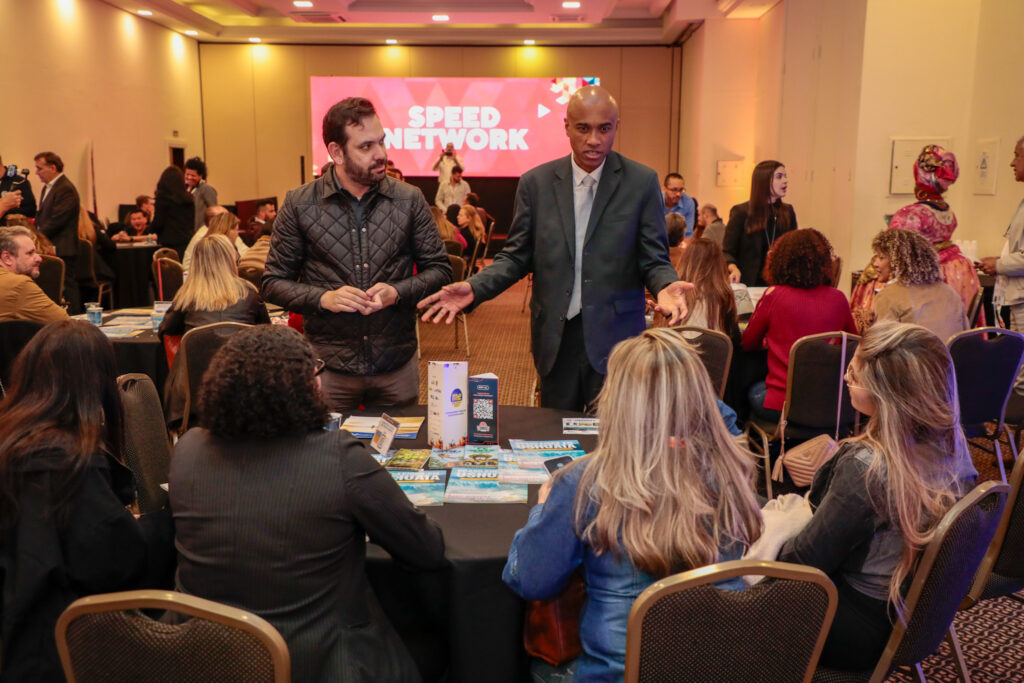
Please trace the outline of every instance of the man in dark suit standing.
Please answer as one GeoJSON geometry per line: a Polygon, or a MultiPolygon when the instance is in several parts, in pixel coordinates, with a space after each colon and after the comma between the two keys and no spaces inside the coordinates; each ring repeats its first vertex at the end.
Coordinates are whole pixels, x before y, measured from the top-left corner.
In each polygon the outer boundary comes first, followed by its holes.
{"type": "Polygon", "coordinates": [[[79,291],[76,276],[76,262],[78,250],[78,226],[80,203],[78,192],[71,182],[63,173],[64,166],[60,157],[52,152],[41,152],[34,157],[36,172],[43,184],[35,225],[54,245],[57,256],[65,262],[64,286],[63,295],[72,315],[80,311],[79,291]]]}
{"type": "Polygon", "coordinates": [[[581,411],[592,404],[604,381],[610,349],[618,342],[645,330],[645,287],[657,295],[657,308],[674,326],[685,316],[686,307],[683,291],[691,286],[680,281],[669,260],[662,196],[657,173],[610,150],[619,124],[617,103],[605,89],[589,85],[575,92],[568,105],[565,126],[572,150],[571,156],[544,164],[523,174],[517,189],[515,213],[506,244],[491,265],[467,281],[454,283],[420,302],[424,321],[451,322],[459,311],[494,297],[532,271],[534,275],[531,308],[531,328],[534,363],[541,378],[542,406],[581,411]]]}

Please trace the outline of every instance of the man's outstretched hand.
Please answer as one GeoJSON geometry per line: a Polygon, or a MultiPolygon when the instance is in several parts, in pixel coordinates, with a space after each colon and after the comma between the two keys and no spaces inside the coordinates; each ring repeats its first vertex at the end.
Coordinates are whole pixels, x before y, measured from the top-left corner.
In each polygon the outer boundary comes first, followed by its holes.
{"type": "Polygon", "coordinates": [[[439,291],[421,300],[417,305],[419,310],[427,309],[421,317],[424,322],[439,323],[443,321],[450,325],[459,313],[474,301],[474,291],[468,282],[463,281],[446,285],[439,291]]]}
{"type": "Polygon", "coordinates": [[[668,326],[675,326],[682,322],[688,313],[684,292],[694,288],[694,284],[680,280],[672,283],[663,288],[657,295],[657,304],[654,309],[666,317],[668,326]]]}

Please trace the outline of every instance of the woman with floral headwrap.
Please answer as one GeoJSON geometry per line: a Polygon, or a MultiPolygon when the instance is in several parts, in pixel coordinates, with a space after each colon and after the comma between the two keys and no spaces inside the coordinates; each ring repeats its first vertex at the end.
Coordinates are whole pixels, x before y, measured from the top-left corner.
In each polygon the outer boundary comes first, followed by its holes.
{"type": "MultiPolygon", "coordinates": [[[[923,235],[938,253],[944,281],[954,289],[968,309],[975,293],[980,290],[980,281],[973,265],[950,240],[957,225],[957,218],[941,195],[957,180],[959,168],[954,154],[939,145],[926,145],[914,163],[915,195],[918,201],[902,208],[894,214],[887,229],[907,229],[923,235]]],[[[869,265],[863,272],[851,297],[851,308],[859,328],[866,329],[873,318],[873,298],[887,284],[878,281],[875,269],[869,265]]]]}

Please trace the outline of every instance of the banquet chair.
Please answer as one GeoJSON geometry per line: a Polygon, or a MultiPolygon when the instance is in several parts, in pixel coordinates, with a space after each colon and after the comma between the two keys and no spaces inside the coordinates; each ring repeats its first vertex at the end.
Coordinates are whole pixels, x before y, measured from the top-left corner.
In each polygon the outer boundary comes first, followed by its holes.
{"type": "Polygon", "coordinates": [[[722,332],[694,326],[678,326],[672,329],[682,334],[686,341],[697,347],[702,362],[712,381],[712,385],[717,391],[719,399],[723,397],[730,369],[733,351],[732,340],[722,332]]]}
{"type": "Polygon", "coordinates": [[[995,481],[986,481],[967,494],[944,515],[931,540],[922,552],[889,639],[881,657],[872,671],[848,672],[819,667],[813,679],[814,683],[841,683],[857,681],[880,683],[897,667],[911,667],[920,681],[926,681],[920,662],[939,648],[944,638],[948,640],[962,681],[970,681],[953,621],[995,533],[1006,502],[1009,486],[995,481]]]}
{"type": "Polygon", "coordinates": [[[36,279],[36,283],[50,299],[59,305],[64,305],[62,293],[64,288],[65,262],[57,256],[41,255],[42,260],[39,266],[39,275],[36,279]]]}
{"type": "Polygon", "coordinates": [[[7,386],[9,386],[14,360],[24,347],[45,324],[41,322],[24,320],[10,320],[0,322],[0,396],[5,395],[7,386]]]}
{"type": "MultiPolygon", "coordinates": [[[[453,272],[452,282],[458,282],[466,279],[467,267],[466,262],[460,257],[449,254],[448,259],[453,272]]],[[[468,359],[470,355],[470,346],[468,332],[468,324],[465,312],[459,312],[456,316],[455,322],[454,339],[454,347],[458,350],[458,326],[461,321],[465,337],[466,353],[468,359]]]]}
{"type": "Polygon", "coordinates": [[[961,609],[967,609],[986,599],[1007,596],[1018,602],[1024,602],[1024,598],[1014,594],[1024,588],[1024,458],[1019,458],[1015,464],[1009,478],[1010,491],[1007,504],[994,537],[982,562],[970,591],[961,605],[961,609]]]}
{"type": "Polygon", "coordinates": [[[176,260],[168,258],[158,258],[152,262],[152,274],[158,301],[171,301],[182,285],[184,277],[182,264],[176,260]]]}
{"type": "Polygon", "coordinates": [[[172,446],[166,426],[160,396],[151,378],[141,372],[118,376],[117,385],[121,392],[124,409],[124,448],[126,463],[135,475],[139,509],[140,513],[145,514],[158,511],[168,504],[168,495],[159,485],[168,481],[172,446]]]}
{"type": "Polygon", "coordinates": [[[829,578],[818,569],[795,564],[747,560],[737,560],[715,564],[665,578],[648,587],[634,602],[628,619],[625,673],[625,683],[678,681],[789,682],[810,682],[838,605],[837,590],[829,578]],[[762,575],[766,579],[739,591],[715,587],[715,582],[747,575],[762,575]]]}
{"type": "Polygon", "coordinates": [[[180,259],[178,253],[175,249],[168,247],[160,247],[153,252],[153,260],[154,262],[161,258],[166,258],[180,262],[180,259]]]}
{"type": "Polygon", "coordinates": [[[999,440],[1002,432],[1006,432],[1014,459],[1018,458],[1015,442],[1005,422],[1006,407],[1024,356],[1024,334],[995,327],[986,327],[965,331],[951,337],[947,342],[954,366],[959,398],[961,424],[968,439],[981,438],[991,440],[1002,480],[1007,481],[999,440]],[[995,423],[994,429],[989,430],[988,423],[995,423]]]}
{"type": "Polygon", "coordinates": [[[966,314],[969,328],[973,328],[977,326],[980,313],[983,301],[983,292],[980,288],[973,296],[966,310],[966,314]]]}
{"type": "Polygon", "coordinates": [[[492,218],[489,218],[485,233],[484,244],[481,253],[479,257],[481,261],[485,260],[489,258],[493,259],[493,253],[491,253],[491,239],[496,221],[492,218]]]}
{"type": "Polygon", "coordinates": [[[181,432],[187,431],[192,413],[196,410],[198,395],[203,376],[217,350],[235,333],[252,326],[243,323],[229,322],[219,322],[191,329],[183,337],[174,362],[185,362],[185,379],[188,386],[185,396],[181,427],[181,432]]]}
{"type": "Polygon", "coordinates": [[[463,255],[464,249],[462,244],[453,240],[444,240],[444,245],[448,254],[461,257],[463,255]]]}
{"type": "Polygon", "coordinates": [[[78,280],[80,288],[97,291],[96,301],[101,304],[105,294],[107,296],[110,310],[114,308],[113,290],[111,281],[97,279],[95,267],[95,250],[93,244],[86,240],[79,239],[77,264],[79,272],[78,280]]]}
{"type": "Polygon", "coordinates": [[[290,658],[286,643],[278,631],[261,617],[237,608],[178,592],[151,590],[139,590],[89,596],[74,601],[58,619],[55,631],[58,652],[68,683],[197,683],[211,681],[238,683],[287,683],[290,679],[290,658]],[[166,610],[191,618],[175,624],[154,620],[139,610],[166,610]]]}
{"type": "Polygon", "coordinates": [[[747,424],[747,436],[753,450],[761,453],[765,474],[766,497],[773,498],[769,442],[779,441],[784,451],[786,439],[806,440],[822,434],[844,436],[854,432],[856,417],[843,376],[847,365],[855,353],[860,340],[860,336],[848,334],[845,355],[842,349],[842,332],[829,332],[801,337],[790,349],[786,390],[781,419],[776,425],[751,414],[747,424]],[[837,411],[837,399],[842,400],[837,411]]]}
{"type": "Polygon", "coordinates": [[[464,254],[463,258],[466,264],[466,277],[470,276],[474,273],[474,269],[477,263],[478,257],[480,256],[483,240],[476,240],[470,255],[470,256],[467,260],[464,254]]]}

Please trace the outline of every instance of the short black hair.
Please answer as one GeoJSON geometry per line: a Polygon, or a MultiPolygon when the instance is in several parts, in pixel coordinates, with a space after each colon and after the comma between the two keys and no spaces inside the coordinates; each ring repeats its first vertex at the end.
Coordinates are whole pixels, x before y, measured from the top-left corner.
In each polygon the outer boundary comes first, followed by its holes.
{"type": "Polygon", "coordinates": [[[668,183],[671,179],[678,179],[685,182],[683,176],[676,172],[671,172],[665,175],[663,182],[663,185],[667,187],[668,183]]]}
{"type": "Polygon", "coordinates": [[[372,103],[368,99],[357,97],[349,97],[333,105],[324,116],[322,129],[323,140],[326,147],[331,141],[344,148],[348,138],[348,126],[357,125],[365,118],[376,115],[376,111],[372,103]]]}
{"type": "Polygon", "coordinates": [[[49,151],[39,153],[34,157],[33,161],[43,160],[45,164],[54,166],[58,172],[62,172],[64,167],[62,160],[58,155],[49,151]]]}
{"type": "Polygon", "coordinates": [[[198,173],[203,180],[207,179],[207,167],[204,161],[200,157],[196,156],[189,159],[185,162],[184,167],[185,170],[192,170],[198,173]]]}
{"type": "Polygon", "coordinates": [[[136,214],[142,214],[148,222],[148,216],[145,211],[137,207],[130,210],[125,214],[125,221],[130,222],[132,216],[136,214]]]}

